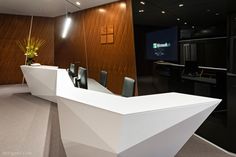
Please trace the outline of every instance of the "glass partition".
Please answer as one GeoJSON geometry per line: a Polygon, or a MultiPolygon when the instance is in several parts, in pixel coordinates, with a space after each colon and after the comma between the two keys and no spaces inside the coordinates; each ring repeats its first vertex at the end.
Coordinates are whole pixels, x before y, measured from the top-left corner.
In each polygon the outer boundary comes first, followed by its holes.
{"type": "Polygon", "coordinates": [[[235,128],[236,120],[229,115],[235,114],[235,108],[231,105],[236,102],[231,98],[236,96],[235,94],[232,94],[232,80],[229,81],[229,73],[235,73],[235,59],[234,54],[235,48],[234,44],[235,37],[236,5],[236,1],[224,0],[145,0],[132,0],[133,6],[133,16],[135,43],[136,59],[139,95],[143,95],[170,92],[177,92],[196,95],[211,97],[222,99],[221,103],[197,132],[198,134],[216,144],[230,151],[235,152],[236,135],[230,134],[235,128]]]}

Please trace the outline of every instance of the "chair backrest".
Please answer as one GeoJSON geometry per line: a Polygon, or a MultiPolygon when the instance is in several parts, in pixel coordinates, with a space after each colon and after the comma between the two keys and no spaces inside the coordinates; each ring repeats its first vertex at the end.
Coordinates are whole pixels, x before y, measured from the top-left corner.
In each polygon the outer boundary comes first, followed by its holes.
{"type": "Polygon", "coordinates": [[[105,88],[107,84],[107,72],[103,70],[100,72],[100,81],[99,81],[101,85],[103,85],[105,88]]]}
{"type": "Polygon", "coordinates": [[[87,69],[83,68],[84,67],[79,67],[78,73],[79,83],[79,87],[81,88],[88,89],[87,80],[87,69]]]}
{"type": "Polygon", "coordinates": [[[75,73],[75,64],[71,63],[69,69],[72,73],[75,73]]]}
{"type": "Polygon", "coordinates": [[[76,77],[77,73],[76,68],[78,67],[73,63],[71,63],[68,71],[71,78],[72,76],[72,78],[75,77],[76,77]]]}
{"type": "Polygon", "coordinates": [[[131,78],[127,77],[126,78],[125,76],[123,85],[122,94],[121,95],[125,97],[130,97],[134,96],[135,82],[136,81],[131,78]]]}

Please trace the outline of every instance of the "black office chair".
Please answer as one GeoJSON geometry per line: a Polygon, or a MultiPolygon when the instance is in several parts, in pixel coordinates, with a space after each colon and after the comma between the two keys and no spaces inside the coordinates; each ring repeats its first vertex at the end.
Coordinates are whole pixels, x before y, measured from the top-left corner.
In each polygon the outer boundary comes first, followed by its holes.
{"type": "Polygon", "coordinates": [[[121,95],[125,97],[130,97],[134,96],[135,82],[136,81],[131,78],[127,77],[126,78],[125,76],[123,85],[122,94],[121,95]]]}
{"type": "Polygon", "coordinates": [[[84,89],[88,89],[87,80],[87,69],[83,68],[84,67],[79,67],[78,74],[78,78],[76,80],[76,86],[84,89]]]}
{"type": "Polygon", "coordinates": [[[106,87],[107,83],[107,72],[103,70],[100,72],[100,79],[99,83],[105,87],[106,87]]]}

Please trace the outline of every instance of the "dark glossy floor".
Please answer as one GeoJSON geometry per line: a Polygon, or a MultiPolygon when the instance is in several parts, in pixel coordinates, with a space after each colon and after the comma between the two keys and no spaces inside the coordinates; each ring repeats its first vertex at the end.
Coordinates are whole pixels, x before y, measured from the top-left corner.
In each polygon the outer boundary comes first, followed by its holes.
{"type": "Polygon", "coordinates": [[[236,155],[230,153],[225,151],[218,147],[201,138],[196,135],[193,135],[180,151],[176,156],[177,157],[235,157],[236,155]]]}

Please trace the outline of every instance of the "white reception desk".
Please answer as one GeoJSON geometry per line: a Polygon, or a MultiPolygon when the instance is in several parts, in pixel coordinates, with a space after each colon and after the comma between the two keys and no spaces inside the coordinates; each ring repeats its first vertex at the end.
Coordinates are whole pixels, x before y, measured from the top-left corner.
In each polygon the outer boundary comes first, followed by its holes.
{"type": "Polygon", "coordinates": [[[176,93],[159,94],[127,98],[111,94],[111,92],[102,86],[90,84],[95,80],[89,80],[88,88],[93,89],[98,91],[80,89],[73,86],[72,82],[66,70],[54,67],[42,66],[37,67],[21,66],[24,75],[30,90],[33,95],[58,103],[59,117],[62,141],[67,155],[67,157],[159,157],[174,157],[175,155],[193,134],[220,102],[222,100],[176,93]]]}

